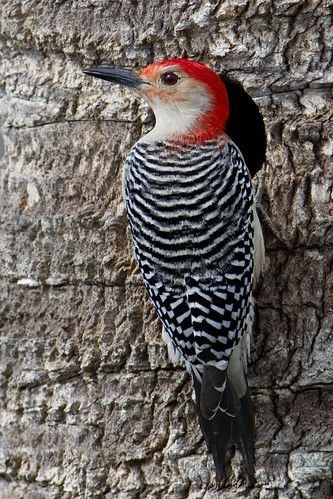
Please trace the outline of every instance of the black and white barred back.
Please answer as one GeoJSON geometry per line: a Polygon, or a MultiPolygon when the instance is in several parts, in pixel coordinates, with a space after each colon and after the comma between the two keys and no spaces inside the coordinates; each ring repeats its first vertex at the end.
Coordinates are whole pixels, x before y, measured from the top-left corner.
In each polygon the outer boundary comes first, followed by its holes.
{"type": "Polygon", "coordinates": [[[149,144],[139,142],[132,149],[125,164],[125,194],[129,221],[137,258],[144,281],[162,322],[169,341],[169,351],[174,357],[183,356],[189,369],[201,380],[205,364],[226,370],[233,349],[247,329],[252,320],[251,294],[253,277],[253,200],[251,180],[246,166],[238,149],[225,135],[217,140],[211,140],[201,144],[187,145],[168,142],[149,144]]]}

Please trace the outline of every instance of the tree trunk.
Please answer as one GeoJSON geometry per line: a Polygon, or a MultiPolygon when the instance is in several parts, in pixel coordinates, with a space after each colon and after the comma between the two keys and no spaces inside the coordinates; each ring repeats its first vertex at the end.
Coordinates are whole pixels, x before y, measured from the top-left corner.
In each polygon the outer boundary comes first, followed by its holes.
{"type": "Polygon", "coordinates": [[[182,366],[175,367],[168,361],[160,325],[149,301],[134,261],[121,192],[122,163],[133,142],[150,126],[150,113],[127,90],[85,77],[80,68],[105,61],[124,66],[142,66],[156,60],[182,56],[203,61],[218,71],[225,70],[240,81],[259,106],[265,121],[268,140],[268,174],[263,202],[275,225],[290,245],[288,249],[266,229],[267,264],[257,296],[257,316],[249,378],[255,403],[257,435],[255,488],[248,490],[238,453],[230,463],[223,498],[324,498],[330,494],[330,464],[332,460],[332,322],[333,310],[332,109],[330,81],[330,1],[311,0],[190,2],[77,0],[1,0],[0,118],[2,122],[0,204],[1,213],[0,238],[1,415],[0,498],[219,498],[223,492],[214,490],[214,466],[199,432],[189,377],[182,366]]]}

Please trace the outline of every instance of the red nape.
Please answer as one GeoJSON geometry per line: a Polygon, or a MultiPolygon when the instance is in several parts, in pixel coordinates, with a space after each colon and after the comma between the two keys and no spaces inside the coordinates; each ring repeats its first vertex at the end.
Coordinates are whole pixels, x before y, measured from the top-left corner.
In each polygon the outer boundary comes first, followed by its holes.
{"type": "Polygon", "coordinates": [[[156,63],[162,67],[167,66],[177,65],[191,77],[196,79],[208,87],[213,97],[213,105],[211,109],[201,117],[200,121],[192,132],[186,135],[186,139],[198,143],[215,138],[225,132],[227,120],[229,116],[229,107],[228,96],[225,85],[218,75],[211,69],[202,63],[181,58],[176,58],[156,63]]]}

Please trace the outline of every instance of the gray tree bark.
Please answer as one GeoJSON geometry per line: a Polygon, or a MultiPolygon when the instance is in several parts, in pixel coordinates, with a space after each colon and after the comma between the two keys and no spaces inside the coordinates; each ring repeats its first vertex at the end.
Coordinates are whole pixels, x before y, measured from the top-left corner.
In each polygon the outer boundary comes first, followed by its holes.
{"type": "Polygon", "coordinates": [[[219,498],[223,492],[214,490],[214,466],[200,435],[188,377],[183,368],[170,365],[157,318],[148,300],[133,257],[121,192],[121,166],[132,143],[149,127],[150,113],[127,91],[83,76],[81,67],[103,62],[139,67],[156,60],[179,56],[197,59],[240,80],[259,105],[265,120],[268,137],[268,174],[264,202],[275,225],[292,246],[288,250],[266,230],[267,265],[257,297],[257,317],[249,378],[255,402],[257,434],[255,488],[247,490],[238,454],[231,462],[223,498],[322,498],[330,495],[330,464],[332,460],[332,403],[333,229],[332,118],[331,55],[332,41],[330,1],[322,0],[161,1],[50,0],[1,0],[0,71],[1,168],[0,305],[1,350],[0,435],[0,498],[219,498]]]}

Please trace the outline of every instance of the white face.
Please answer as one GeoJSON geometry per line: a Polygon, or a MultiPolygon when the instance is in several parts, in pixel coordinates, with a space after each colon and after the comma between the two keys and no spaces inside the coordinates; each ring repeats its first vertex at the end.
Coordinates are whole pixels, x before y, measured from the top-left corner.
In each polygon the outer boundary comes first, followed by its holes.
{"type": "Polygon", "coordinates": [[[211,97],[204,84],[202,84],[189,76],[177,66],[151,68],[141,71],[140,76],[150,85],[145,85],[139,89],[139,94],[147,100],[155,115],[156,123],[152,131],[142,138],[141,141],[146,142],[169,139],[189,132],[200,123],[200,117],[204,115],[212,106],[211,97]]]}

